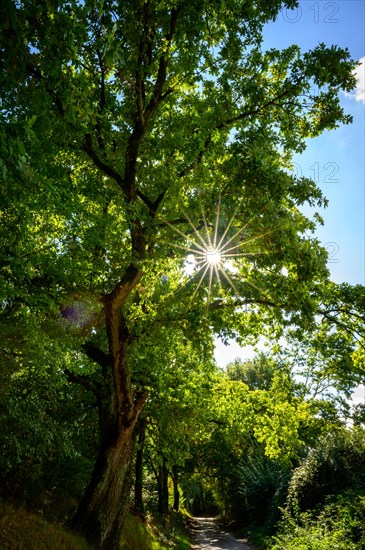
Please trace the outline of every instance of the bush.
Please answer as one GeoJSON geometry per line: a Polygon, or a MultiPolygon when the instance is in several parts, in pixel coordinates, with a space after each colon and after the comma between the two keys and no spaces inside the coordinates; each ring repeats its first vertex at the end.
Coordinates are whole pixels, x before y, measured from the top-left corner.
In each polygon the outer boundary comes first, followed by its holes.
{"type": "Polygon", "coordinates": [[[288,497],[288,508],[294,515],[298,511],[310,510],[323,503],[328,495],[334,495],[339,494],[349,489],[353,489],[358,494],[365,493],[365,434],[363,429],[358,427],[351,430],[347,429],[340,429],[327,435],[319,441],[318,446],[310,451],[307,457],[303,462],[294,472],[290,483],[288,497]]]}
{"type": "Polygon", "coordinates": [[[357,495],[349,491],[327,502],[321,512],[302,512],[296,518],[285,512],[279,535],[273,538],[273,543],[269,546],[270,550],[358,550],[365,549],[365,498],[357,495]]]}
{"type": "Polygon", "coordinates": [[[262,526],[267,533],[271,532],[275,524],[279,518],[279,507],[284,504],[287,494],[287,490],[291,471],[289,466],[278,461],[260,455],[252,459],[242,459],[236,470],[236,486],[235,490],[241,497],[243,504],[241,511],[245,516],[246,524],[250,526],[262,526]]]}
{"type": "Polygon", "coordinates": [[[98,435],[97,430],[97,418],[93,400],[78,388],[65,383],[59,387],[52,383],[51,377],[40,380],[34,374],[33,387],[27,384],[28,378],[16,378],[6,392],[0,389],[0,495],[3,500],[12,504],[43,512],[52,519],[57,520],[74,513],[75,505],[82,495],[92,472],[98,435]]]}

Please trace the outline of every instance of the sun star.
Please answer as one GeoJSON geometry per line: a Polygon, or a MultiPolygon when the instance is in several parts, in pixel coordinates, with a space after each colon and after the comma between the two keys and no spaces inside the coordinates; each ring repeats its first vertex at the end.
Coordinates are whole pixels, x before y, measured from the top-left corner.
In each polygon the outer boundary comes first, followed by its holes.
{"type": "Polygon", "coordinates": [[[210,246],[204,251],[206,261],[212,266],[216,265],[218,267],[220,264],[222,259],[222,255],[220,250],[214,247],[210,246]]]}
{"type": "MultiPolygon", "coordinates": [[[[203,227],[198,228],[189,217],[186,212],[182,211],[192,230],[187,243],[181,244],[169,242],[172,246],[188,252],[187,271],[189,278],[196,278],[197,283],[190,301],[192,302],[203,284],[207,283],[207,303],[208,307],[213,292],[223,293],[223,280],[230,286],[236,295],[241,294],[235,284],[235,274],[238,268],[233,264],[238,260],[243,261],[250,256],[265,254],[265,252],[260,250],[248,251],[247,246],[273,232],[272,229],[266,232],[261,232],[249,239],[244,233],[259,213],[255,215],[238,229],[233,228],[238,208],[237,208],[223,230],[219,231],[221,225],[220,214],[220,199],[218,203],[215,224],[208,225],[202,206],[201,211],[203,227]]],[[[188,235],[164,219],[164,222],[185,241],[188,235]]],[[[257,290],[262,290],[246,277],[244,282],[257,290]]]]}

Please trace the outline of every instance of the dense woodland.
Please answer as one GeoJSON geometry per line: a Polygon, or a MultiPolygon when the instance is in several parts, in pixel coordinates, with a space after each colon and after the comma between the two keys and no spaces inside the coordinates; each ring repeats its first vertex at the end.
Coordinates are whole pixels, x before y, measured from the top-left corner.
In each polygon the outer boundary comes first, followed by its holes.
{"type": "Polygon", "coordinates": [[[365,376],[365,288],[330,282],[326,251],[314,234],[321,216],[305,217],[302,206],[326,206],[326,199],[314,181],[293,175],[291,157],[305,148],[306,140],[351,121],[340,105],[339,93],[354,89],[354,62],[345,48],[323,44],[303,53],[296,44],[282,51],[262,48],[262,27],[284,8],[296,7],[296,0],[144,0],[3,0],[0,17],[0,110],[0,330],[1,346],[0,395],[0,547],[23,548],[6,516],[12,506],[19,519],[26,509],[77,533],[79,548],[128,548],[125,531],[132,514],[147,522],[153,515],[164,529],[172,510],[186,514],[216,514],[263,549],[365,549],[365,409],[349,407],[349,396],[365,376]],[[265,336],[268,346],[252,360],[236,360],[223,370],[214,363],[215,338],[254,344],[265,336]]]}

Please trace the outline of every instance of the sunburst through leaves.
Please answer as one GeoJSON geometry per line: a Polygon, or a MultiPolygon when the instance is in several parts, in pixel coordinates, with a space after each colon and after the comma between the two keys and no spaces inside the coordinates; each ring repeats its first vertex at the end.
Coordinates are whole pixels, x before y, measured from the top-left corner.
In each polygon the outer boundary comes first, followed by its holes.
{"type": "MultiPolygon", "coordinates": [[[[221,204],[219,199],[217,207],[217,213],[214,225],[208,223],[202,207],[201,208],[201,221],[198,228],[184,211],[183,214],[191,229],[189,233],[185,233],[169,222],[165,223],[189,244],[170,243],[172,246],[186,251],[190,268],[187,272],[190,277],[196,278],[197,283],[191,298],[192,302],[203,284],[207,284],[208,295],[207,300],[208,306],[212,296],[213,286],[217,286],[223,292],[223,282],[227,283],[238,297],[241,294],[233,281],[237,268],[235,264],[237,259],[243,261],[244,257],[261,255],[266,253],[265,251],[248,249],[250,245],[272,232],[273,231],[261,232],[254,236],[250,236],[249,227],[257,216],[255,216],[238,229],[233,228],[238,211],[238,207],[234,212],[228,223],[224,226],[221,217],[221,204]]],[[[245,276],[244,278],[246,283],[257,290],[262,290],[245,276]]]]}

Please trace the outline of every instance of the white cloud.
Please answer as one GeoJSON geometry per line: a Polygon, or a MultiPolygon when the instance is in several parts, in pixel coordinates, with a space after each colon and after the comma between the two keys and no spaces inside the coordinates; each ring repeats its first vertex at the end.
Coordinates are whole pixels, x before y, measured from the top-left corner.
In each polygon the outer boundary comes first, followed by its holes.
{"type": "Polygon", "coordinates": [[[365,402],[365,389],[364,385],[359,385],[355,391],[353,393],[351,399],[353,403],[353,404],[357,404],[361,403],[364,404],[365,402]]]}
{"type": "Polygon", "coordinates": [[[359,60],[360,66],[359,64],[355,70],[356,81],[357,81],[355,92],[355,99],[358,101],[365,103],[365,56],[359,60]]]}
{"type": "Polygon", "coordinates": [[[249,345],[242,347],[235,341],[231,339],[227,345],[224,344],[223,341],[217,338],[215,342],[215,359],[218,366],[222,368],[226,367],[228,363],[232,362],[238,357],[243,360],[252,359],[256,354],[254,347],[249,345]]]}
{"type": "Polygon", "coordinates": [[[354,99],[360,102],[365,103],[365,56],[358,60],[359,64],[354,71],[354,74],[356,78],[356,88],[351,92],[342,92],[345,96],[351,99],[354,99]]]}

